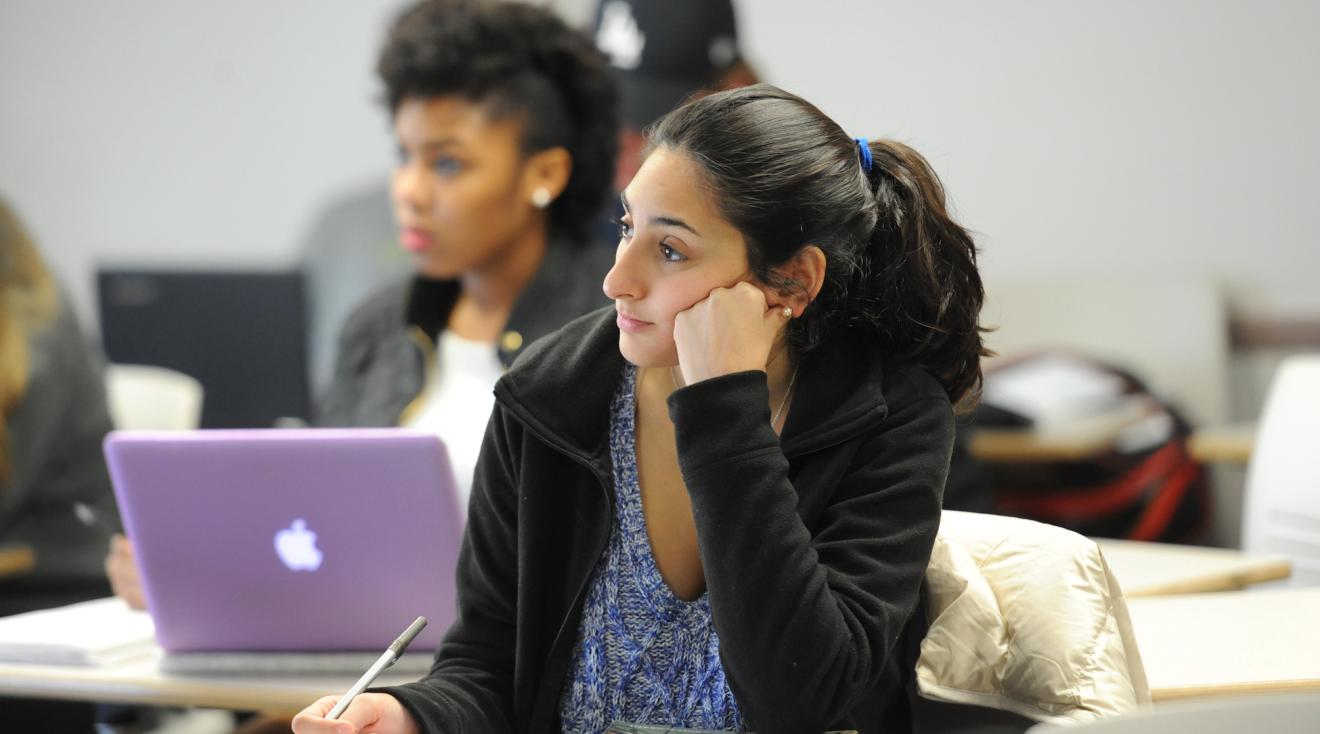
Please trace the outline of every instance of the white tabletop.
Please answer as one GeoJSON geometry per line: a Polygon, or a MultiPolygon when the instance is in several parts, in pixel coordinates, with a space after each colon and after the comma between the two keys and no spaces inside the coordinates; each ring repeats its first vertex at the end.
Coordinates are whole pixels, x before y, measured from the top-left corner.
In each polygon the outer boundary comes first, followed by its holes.
{"type": "Polygon", "coordinates": [[[1129,599],[1127,603],[1154,700],[1162,700],[1248,692],[1320,690],[1320,588],[1283,588],[1129,599]]]}
{"type": "Polygon", "coordinates": [[[1250,585],[1289,577],[1292,566],[1286,557],[1273,555],[1247,554],[1237,550],[1107,539],[1095,539],[1127,597],[1136,597],[1243,589],[1250,585]]]}
{"type": "MultiPolygon", "coordinates": [[[[0,663],[0,695],[174,706],[198,706],[294,714],[322,696],[343,694],[360,674],[342,675],[271,674],[253,675],[223,674],[189,675],[161,672],[157,657],[153,655],[122,664],[96,667],[79,667],[0,663]]],[[[373,685],[393,685],[415,680],[418,674],[386,672],[373,685]]]]}

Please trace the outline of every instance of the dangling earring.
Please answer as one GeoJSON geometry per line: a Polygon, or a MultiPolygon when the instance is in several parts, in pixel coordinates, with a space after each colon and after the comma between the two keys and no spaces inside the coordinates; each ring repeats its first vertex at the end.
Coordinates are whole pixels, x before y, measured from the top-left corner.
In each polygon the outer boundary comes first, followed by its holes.
{"type": "Polygon", "coordinates": [[[542,209],[548,207],[552,200],[552,196],[550,192],[547,188],[542,187],[535,189],[532,193],[531,202],[535,208],[542,209]]]}

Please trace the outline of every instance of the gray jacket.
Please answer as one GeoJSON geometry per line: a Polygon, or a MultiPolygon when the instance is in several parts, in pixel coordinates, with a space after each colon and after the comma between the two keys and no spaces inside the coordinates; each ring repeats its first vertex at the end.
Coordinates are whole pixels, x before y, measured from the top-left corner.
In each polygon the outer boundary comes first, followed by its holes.
{"type": "MultiPolygon", "coordinates": [[[[316,417],[317,425],[369,427],[399,425],[407,409],[422,393],[431,362],[436,358],[436,345],[459,294],[459,283],[414,277],[395,284],[366,299],[347,319],[340,338],[334,376],[327,392],[321,397],[316,417]]],[[[602,281],[613,262],[613,249],[600,245],[558,241],[550,243],[538,272],[516,302],[505,329],[497,344],[499,358],[507,368],[528,345],[574,318],[609,303],[602,292],[602,281]]]]}
{"type": "Polygon", "coordinates": [[[118,527],[118,516],[100,444],[112,425],[106,403],[101,358],[84,340],[68,301],[62,300],[58,314],[50,324],[30,336],[30,378],[24,398],[7,419],[12,470],[8,484],[0,488],[0,545],[22,545],[36,551],[35,570],[0,582],[0,609],[11,610],[31,606],[18,597],[44,596],[42,602],[108,593],[103,564],[108,548],[108,530],[84,525],[73,512],[74,503],[87,503],[111,526],[118,527]]]}

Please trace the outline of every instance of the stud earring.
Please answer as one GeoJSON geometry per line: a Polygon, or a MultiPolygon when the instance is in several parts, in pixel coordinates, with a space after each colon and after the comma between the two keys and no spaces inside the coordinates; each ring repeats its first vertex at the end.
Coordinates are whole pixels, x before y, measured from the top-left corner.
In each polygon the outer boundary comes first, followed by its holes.
{"type": "Polygon", "coordinates": [[[782,308],[782,313],[785,318],[792,318],[794,314],[793,310],[790,306],[786,306],[782,308]]]}
{"type": "Polygon", "coordinates": [[[552,200],[551,192],[547,188],[541,187],[536,189],[532,193],[531,202],[537,209],[544,209],[548,207],[552,200]]]}

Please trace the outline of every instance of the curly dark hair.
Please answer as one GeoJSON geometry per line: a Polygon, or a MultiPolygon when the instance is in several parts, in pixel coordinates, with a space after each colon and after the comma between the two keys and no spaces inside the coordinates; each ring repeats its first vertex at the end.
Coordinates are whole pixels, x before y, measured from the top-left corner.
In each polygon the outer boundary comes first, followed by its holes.
{"type": "Polygon", "coordinates": [[[840,333],[867,333],[891,359],[914,363],[933,375],[965,412],[977,401],[981,380],[980,358],[989,354],[983,344],[979,315],[984,297],[972,236],[949,216],[942,184],[925,159],[906,145],[888,140],[870,140],[865,159],[859,144],[812,104],[784,90],[761,84],[697,99],[666,115],[650,130],[647,150],[666,147],[688,154],[700,166],[723,215],[745,236],[751,269],[764,282],[786,293],[803,287],[771,272],[810,244],[822,248],[827,260],[825,283],[817,298],[791,326],[790,343],[798,354],[808,351],[840,333]]]}
{"type": "Polygon", "coordinates": [[[548,9],[516,2],[478,2],[474,0],[425,0],[405,10],[393,25],[377,63],[377,72],[386,87],[386,100],[392,115],[405,99],[456,95],[484,106],[496,118],[516,117],[521,120],[523,154],[563,146],[572,158],[572,173],[566,188],[550,207],[550,229],[579,239],[586,236],[611,189],[619,123],[617,82],[605,59],[588,36],[571,28],[548,9]]]}

